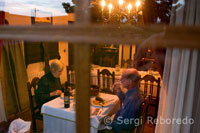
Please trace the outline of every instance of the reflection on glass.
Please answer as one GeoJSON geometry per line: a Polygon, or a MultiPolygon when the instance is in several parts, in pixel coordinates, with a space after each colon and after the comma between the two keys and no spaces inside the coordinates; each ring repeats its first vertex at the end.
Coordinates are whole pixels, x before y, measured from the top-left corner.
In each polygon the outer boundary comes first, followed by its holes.
{"type": "Polygon", "coordinates": [[[0,6],[0,10],[1,12],[2,10],[5,15],[5,21],[10,25],[23,25],[42,24],[51,24],[55,25],[60,24],[66,24],[70,23],[74,21],[74,13],[73,15],[74,9],[74,5],[72,1],[73,0],[66,0],[68,1],[62,0],[49,0],[43,1],[29,0],[23,1],[25,0],[15,0],[14,2],[12,1],[5,1],[1,2],[0,6]]]}
{"type": "Polygon", "coordinates": [[[111,24],[168,24],[169,22],[172,0],[164,1],[153,1],[145,0],[147,1],[139,0],[132,0],[134,1],[126,0],[103,0],[95,1],[97,0],[93,0],[91,1],[92,15],[92,21],[96,23],[111,24]]]}

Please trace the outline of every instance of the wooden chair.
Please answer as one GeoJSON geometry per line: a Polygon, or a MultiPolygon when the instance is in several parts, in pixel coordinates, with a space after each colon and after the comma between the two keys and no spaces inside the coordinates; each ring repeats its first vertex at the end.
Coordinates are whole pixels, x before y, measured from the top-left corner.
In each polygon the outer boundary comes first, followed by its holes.
{"type": "Polygon", "coordinates": [[[149,98],[145,99],[145,101],[141,103],[140,110],[139,124],[136,129],[136,133],[144,133],[144,128],[147,117],[147,115],[149,104],[149,98]]]}
{"type": "Polygon", "coordinates": [[[68,86],[72,87],[73,89],[75,86],[75,73],[74,66],[67,66],[66,71],[67,69],[67,76],[68,86]]]}
{"type": "Polygon", "coordinates": [[[39,79],[40,78],[36,77],[32,79],[31,83],[29,82],[27,83],[28,89],[29,98],[30,106],[32,117],[32,124],[33,132],[36,132],[37,131],[36,120],[43,120],[43,118],[40,112],[40,110],[35,101],[35,97],[32,92],[35,92],[36,88],[37,90],[38,81],[39,83],[39,79]],[[32,90],[33,88],[33,91],[32,90]]]}
{"type": "Polygon", "coordinates": [[[147,98],[147,94],[149,98],[149,106],[154,106],[155,108],[155,112],[154,116],[156,119],[158,111],[159,99],[160,83],[160,78],[157,79],[156,80],[154,76],[150,75],[145,75],[144,77],[140,79],[140,85],[139,83],[140,88],[142,88],[141,86],[143,85],[143,94],[144,98],[147,98]],[[144,81],[144,83],[141,82],[144,81]],[[155,94],[157,95],[154,95],[155,94]]]}
{"type": "Polygon", "coordinates": [[[110,70],[104,69],[100,72],[99,68],[97,71],[98,79],[98,86],[100,89],[101,90],[106,93],[111,93],[110,88],[111,86],[109,85],[114,84],[115,80],[115,72],[110,73],[112,72],[108,71],[110,70]]]}

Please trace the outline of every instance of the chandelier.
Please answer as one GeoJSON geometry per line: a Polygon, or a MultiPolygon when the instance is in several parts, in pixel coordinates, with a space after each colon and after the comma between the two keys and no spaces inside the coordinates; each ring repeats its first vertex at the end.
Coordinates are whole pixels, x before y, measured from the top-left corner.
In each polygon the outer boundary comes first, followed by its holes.
{"type": "Polygon", "coordinates": [[[122,23],[136,24],[142,16],[142,1],[140,0],[97,0],[95,1],[91,4],[99,6],[100,10],[100,14],[102,19],[104,23],[122,23]]]}

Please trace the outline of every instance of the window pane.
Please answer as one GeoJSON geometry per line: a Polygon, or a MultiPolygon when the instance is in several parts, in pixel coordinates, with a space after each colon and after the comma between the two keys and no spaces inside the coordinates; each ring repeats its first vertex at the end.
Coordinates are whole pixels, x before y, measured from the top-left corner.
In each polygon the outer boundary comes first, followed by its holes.
{"type": "Polygon", "coordinates": [[[73,15],[74,6],[73,2],[70,0],[67,1],[63,0],[47,0],[43,1],[31,0],[22,1],[24,0],[18,0],[10,1],[6,0],[0,3],[0,11],[6,12],[5,13],[4,18],[5,24],[14,25],[33,25],[44,24],[57,25],[59,24],[64,25],[69,23],[73,23],[74,19],[74,13],[73,15]]]}
{"type": "Polygon", "coordinates": [[[92,0],[91,8],[92,14],[92,21],[96,23],[109,24],[116,24],[120,25],[129,24],[135,25],[152,24],[167,24],[169,23],[172,0],[164,1],[145,0],[131,0],[133,1],[127,0],[103,0],[95,1],[97,0],[92,0]]]}

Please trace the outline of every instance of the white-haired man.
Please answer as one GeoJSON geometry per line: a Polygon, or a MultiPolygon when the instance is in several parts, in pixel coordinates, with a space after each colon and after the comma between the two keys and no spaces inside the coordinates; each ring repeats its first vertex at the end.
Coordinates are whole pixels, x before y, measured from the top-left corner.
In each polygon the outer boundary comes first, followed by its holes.
{"type": "Polygon", "coordinates": [[[135,69],[127,69],[123,71],[120,81],[121,83],[121,85],[115,84],[113,85],[113,89],[114,91],[118,96],[122,103],[122,106],[116,114],[113,121],[111,125],[113,130],[116,132],[125,131],[133,131],[135,128],[137,123],[134,122],[138,122],[138,120],[140,112],[140,106],[143,101],[143,99],[141,95],[140,96],[140,91],[138,86],[138,82],[140,78],[139,72],[135,69]],[[128,89],[126,93],[123,92],[121,87],[128,89]]]}

